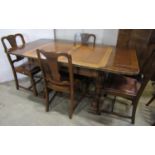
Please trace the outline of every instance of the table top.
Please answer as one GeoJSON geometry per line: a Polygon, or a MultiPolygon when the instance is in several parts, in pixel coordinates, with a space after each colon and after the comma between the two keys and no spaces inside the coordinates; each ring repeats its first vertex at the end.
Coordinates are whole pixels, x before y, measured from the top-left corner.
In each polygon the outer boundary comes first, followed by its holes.
{"type": "MultiPolygon", "coordinates": [[[[65,52],[71,54],[72,58],[72,62],[74,66],[78,66],[80,67],[92,69],[109,72],[114,73],[130,75],[135,75],[139,73],[139,66],[135,49],[126,49],[103,45],[97,45],[94,47],[90,46],[78,45],[74,46],[73,43],[66,41],[56,41],[48,39],[41,39],[26,44],[24,48],[14,51],[11,53],[15,55],[22,56],[37,59],[36,49],[42,49],[48,52],[65,52]]],[[[62,62],[66,62],[67,61],[63,58],[62,58],[58,61],[62,62]]]]}

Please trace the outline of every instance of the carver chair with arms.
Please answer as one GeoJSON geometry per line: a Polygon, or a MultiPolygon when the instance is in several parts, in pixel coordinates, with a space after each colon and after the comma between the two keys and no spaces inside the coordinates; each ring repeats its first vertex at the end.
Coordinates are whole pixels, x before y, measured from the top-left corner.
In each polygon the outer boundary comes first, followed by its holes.
{"type": "MultiPolygon", "coordinates": [[[[145,66],[143,69],[140,74],[141,75],[141,79],[138,80],[135,78],[130,77],[122,75],[118,75],[114,74],[111,77],[104,81],[103,92],[103,94],[112,95],[115,97],[112,103],[112,107],[110,112],[108,113],[116,114],[116,115],[131,119],[132,124],[136,123],[135,122],[135,118],[137,106],[140,98],[149,80],[150,80],[153,73],[152,69],[153,65],[153,61],[155,60],[155,49],[151,49],[151,54],[149,57],[149,62],[148,59],[145,66]],[[122,97],[131,101],[132,103],[133,109],[132,107],[132,112],[131,116],[124,115],[114,112],[114,108],[116,97],[117,96],[122,97]]],[[[108,111],[102,110],[100,109],[99,111],[107,112],[108,111]]]]}
{"type": "Polygon", "coordinates": [[[35,65],[29,58],[27,61],[24,61],[21,63],[21,61],[24,60],[24,57],[19,56],[15,56],[16,58],[14,59],[12,58],[13,52],[14,51],[25,47],[25,42],[24,38],[22,34],[17,34],[13,35],[10,35],[2,37],[1,40],[3,47],[8,59],[11,66],[15,81],[17,91],[20,87],[21,88],[28,90],[32,90],[34,95],[36,96],[37,94],[36,83],[37,83],[42,79],[35,81],[34,77],[38,72],[39,74],[40,70],[39,66],[35,65]],[[17,72],[18,73],[25,75],[29,77],[32,85],[27,88],[23,86],[19,85],[19,81],[17,76],[17,72]],[[17,40],[18,39],[20,39],[21,43],[21,45],[18,45],[17,40]],[[22,64],[16,64],[19,63],[20,63],[22,64]]]}

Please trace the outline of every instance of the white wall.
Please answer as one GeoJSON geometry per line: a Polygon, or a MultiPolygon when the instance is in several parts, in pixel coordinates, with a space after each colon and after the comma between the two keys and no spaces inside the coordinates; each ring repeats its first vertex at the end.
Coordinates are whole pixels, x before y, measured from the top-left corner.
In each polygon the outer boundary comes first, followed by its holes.
{"type": "MultiPolygon", "coordinates": [[[[73,40],[74,38],[75,33],[87,32],[88,33],[93,33],[96,35],[97,39],[97,43],[99,44],[116,45],[117,41],[118,30],[116,29],[57,29],[56,31],[56,35],[57,39],[60,39],[73,40]]],[[[0,38],[3,36],[11,34],[20,33],[22,33],[24,36],[26,42],[27,42],[35,40],[42,38],[49,38],[54,39],[54,34],[53,29],[48,29],[50,30],[44,29],[0,29],[0,38]]],[[[0,43],[0,82],[8,81],[13,79],[13,76],[11,68],[7,58],[4,52],[1,42],[0,43]]]]}
{"type": "Polygon", "coordinates": [[[72,40],[74,40],[74,35],[77,33],[81,33],[81,29],[56,29],[56,39],[72,40]]]}
{"type": "MultiPolygon", "coordinates": [[[[3,36],[10,35],[8,34],[22,33],[24,36],[26,42],[28,42],[42,38],[49,38],[54,39],[54,36],[53,29],[0,29],[0,39],[3,36]]],[[[4,52],[3,46],[2,45],[0,41],[0,82],[8,81],[13,79],[13,76],[11,68],[5,53],[4,52]]]]}
{"type": "Polygon", "coordinates": [[[118,29],[105,29],[103,35],[103,43],[109,45],[114,45],[114,47],[117,43],[118,35],[118,29]]]}
{"type": "Polygon", "coordinates": [[[98,44],[114,45],[115,46],[117,42],[118,30],[119,29],[57,29],[56,32],[56,37],[57,39],[61,39],[74,40],[74,37],[75,33],[91,33],[95,34],[97,38],[96,39],[97,44],[98,44]]]}

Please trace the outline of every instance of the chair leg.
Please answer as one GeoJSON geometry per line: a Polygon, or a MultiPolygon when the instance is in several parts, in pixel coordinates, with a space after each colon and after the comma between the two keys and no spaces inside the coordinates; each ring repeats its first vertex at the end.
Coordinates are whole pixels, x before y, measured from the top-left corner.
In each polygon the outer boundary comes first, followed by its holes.
{"type": "Polygon", "coordinates": [[[155,126],[155,123],[153,123],[152,126],[155,126]]]}
{"type": "Polygon", "coordinates": [[[45,104],[46,108],[45,111],[48,112],[49,110],[49,92],[47,88],[45,88],[45,104]]]}
{"type": "Polygon", "coordinates": [[[135,116],[132,116],[131,124],[135,124],[135,116]]]}
{"type": "Polygon", "coordinates": [[[116,96],[114,96],[114,98],[112,102],[112,105],[111,112],[113,112],[116,99],[116,96]]]}
{"type": "Polygon", "coordinates": [[[133,107],[131,119],[131,123],[134,124],[135,122],[135,118],[137,106],[137,103],[133,101],[132,105],[133,103],[133,107]]]}
{"type": "Polygon", "coordinates": [[[152,97],[146,105],[147,106],[148,106],[153,102],[151,101],[155,100],[155,95],[152,96],[152,97]]]}
{"type": "Polygon", "coordinates": [[[33,76],[31,75],[33,74],[30,74],[30,78],[32,86],[34,96],[37,96],[38,94],[36,88],[36,84],[33,76]]]}
{"type": "Polygon", "coordinates": [[[19,84],[17,76],[17,74],[14,70],[13,72],[14,78],[15,79],[16,89],[19,90],[19,84]]]}
{"type": "Polygon", "coordinates": [[[71,93],[70,100],[69,113],[69,118],[72,119],[73,111],[74,113],[74,105],[75,107],[74,100],[74,94],[71,93]]]}
{"type": "Polygon", "coordinates": [[[88,81],[85,81],[86,87],[85,88],[85,92],[88,92],[89,94],[89,90],[90,82],[88,78],[88,81]]]}

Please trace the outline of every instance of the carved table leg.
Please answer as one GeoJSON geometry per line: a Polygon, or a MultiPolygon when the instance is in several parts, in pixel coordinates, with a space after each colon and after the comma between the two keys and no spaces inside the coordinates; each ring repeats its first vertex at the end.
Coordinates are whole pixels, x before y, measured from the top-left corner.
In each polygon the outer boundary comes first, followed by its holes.
{"type": "Polygon", "coordinates": [[[98,77],[97,75],[96,80],[95,84],[96,82],[95,86],[96,84],[95,88],[96,86],[95,90],[95,94],[93,102],[91,104],[91,108],[90,106],[89,112],[97,114],[99,114],[99,109],[100,103],[101,91],[103,86],[102,82],[103,82],[104,75],[102,74],[104,73],[98,72],[98,77]]]}

